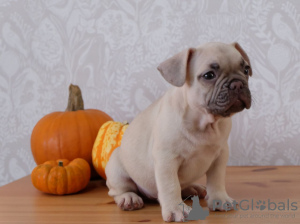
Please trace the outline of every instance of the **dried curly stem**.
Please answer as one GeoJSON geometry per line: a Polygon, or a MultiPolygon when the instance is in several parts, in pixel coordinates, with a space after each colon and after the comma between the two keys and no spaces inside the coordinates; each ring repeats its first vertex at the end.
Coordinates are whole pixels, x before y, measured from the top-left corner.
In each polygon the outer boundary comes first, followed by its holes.
{"type": "Polygon", "coordinates": [[[67,111],[71,111],[84,110],[84,104],[81,91],[79,87],[79,86],[71,84],[70,83],[69,90],[69,95],[68,104],[66,110],[67,111]]]}

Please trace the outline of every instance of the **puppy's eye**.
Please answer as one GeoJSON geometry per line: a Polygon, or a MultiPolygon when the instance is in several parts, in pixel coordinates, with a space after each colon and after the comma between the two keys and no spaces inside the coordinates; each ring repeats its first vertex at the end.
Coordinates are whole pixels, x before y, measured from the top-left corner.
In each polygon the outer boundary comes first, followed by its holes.
{"type": "Polygon", "coordinates": [[[247,75],[249,74],[250,70],[250,66],[245,66],[244,70],[244,74],[247,75]]]}
{"type": "Polygon", "coordinates": [[[216,76],[213,71],[210,71],[206,73],[203,75],[203,78],[207,80],[211,80],[215,78],[216,76]]]}

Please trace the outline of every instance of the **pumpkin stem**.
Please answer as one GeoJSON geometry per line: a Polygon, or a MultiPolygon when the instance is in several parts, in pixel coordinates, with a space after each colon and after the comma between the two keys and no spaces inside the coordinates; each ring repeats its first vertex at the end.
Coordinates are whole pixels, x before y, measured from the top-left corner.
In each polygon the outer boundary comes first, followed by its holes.
{"type": "Polygon", "coordinates": [[[67,111],[71,111],[84,110],[84,104],[81,91],[79,87],[79,86],[71,84],[70,83],[69,90],[69,95],[68,104],[66,110],[67,111]]]}
{"type": "Polygon", "coordinates": [[[63,161],[59,161],[58,163],[58,167],[59,166],[63,167],[63,161]]]}

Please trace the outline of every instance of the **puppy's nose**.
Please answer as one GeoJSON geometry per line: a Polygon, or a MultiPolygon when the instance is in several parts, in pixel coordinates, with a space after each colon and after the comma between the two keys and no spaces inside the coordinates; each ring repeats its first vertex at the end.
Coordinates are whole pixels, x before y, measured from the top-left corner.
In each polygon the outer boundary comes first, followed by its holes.
{"type": "Polygon", "coordinates": [[[233,90],[239,90],[243,89],[243,83],[241,81],[235,80],[231,82],[229,86],[230,89],[233,90]]]}

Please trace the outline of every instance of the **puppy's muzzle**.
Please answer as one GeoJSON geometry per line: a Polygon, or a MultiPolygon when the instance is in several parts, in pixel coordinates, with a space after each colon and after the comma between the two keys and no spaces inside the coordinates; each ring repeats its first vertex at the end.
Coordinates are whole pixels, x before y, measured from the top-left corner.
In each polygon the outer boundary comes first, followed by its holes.
{"type": "Polygon", "coordinates": [[[232,90],[236,95],[237,99],[235,103],[241,104],[240,103],[244,104],[243,107],[244,108],[249,109],[251,105],[251,96],[250,92],[248,88],[242,81],[238,80],[234,80],[229,84],[229,88],[231,92],[232,90]],[[244,90],[244,86],[246,86],[245,88],[244,90]],[[240,101],[242,102],[239,102],[240,101]]]}
{"type": "Polygon", "coordinates": [[[227,82],[223,84],[216,97],[213,103],[209,105],[210,112],[216,115],[220,115],[225,117],[238,112],[242,111],[244,108],[249,109],[251,106],[251,94],[246,82],[242,80],[237,79],[233,79],[233,80],[227,82]]]}

